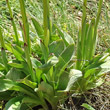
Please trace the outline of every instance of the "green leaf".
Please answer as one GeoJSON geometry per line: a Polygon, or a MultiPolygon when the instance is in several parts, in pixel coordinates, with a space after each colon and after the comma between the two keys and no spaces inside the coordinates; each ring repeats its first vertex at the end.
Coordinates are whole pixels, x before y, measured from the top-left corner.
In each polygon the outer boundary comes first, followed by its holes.
{"type": "Polygon", "coordinates": [[[99,79],[95,80],[91,80],[93,81],[89,82],[86,88],[86,90],[88,90],[101,86],[104,82],[105,80],[103,78],[95,77],[99,79]]]}
{"type": "Polygon", "coordinates": [[[16,45],[12,47],[14,48],[14,49],[23,55],[24,53],[23,49],[20,47],[16,45]]]}
{"type": "Polygon", "coordinates": [[[47,83],[45,82],[41,82],[41,84],[39,84],[38,89],[38,90],[43,92],[47,94],[51,97],[51,96],[55,96],[54,95],[53,87],[47,83]]]}
{"type": "Polygon", "coordinates": [[[40,38],[42,38],[43,34],[44,34],[43,29],[40,24],[36,19],[32,18],[31,18],[35,28],[37,33],[40,38]]]}
{"type": "Polygon", "coordinates": [[[48,59],[49,51],[47,47],[46,47],[42,41],[40,41],[40,45],[42,52],[45,62],[46,63],[48,59]]]}
{"type": "Polygon", "coordinates": [[[6,78],[10,79],[14,81],[19,80],[24,78],[25,76],[21,71],[15,68],[11,68],[7,74],[6,73],[6,78]]]}
{"type": "Polygon", "coordinates": [[[21,102],[23,98],[22,96],[19,96],[11,99],[6,103],[5,110],[20,110],[21,102]]]}
{"type": "Polygon", "coordinates": [[[54,26],[58,31],[60,35],[64,41],[65,45],[68,46],[70,44],[74,44],[74,40],[73,39],[68,33],[64,32],[60,29],[59,30],[58,26],[54,24],[54,26]]]}
{"type": "Polygon", "coordinates": [[[41,75],[43,71],[41,69],[37,68],[35,69],[36,71],[36,75],[38,83],[40,83],[41,75]]]}
{"type": "Polygon", "coordinates": [[[78,70],[72,69],[71,70],[69,75],[69,79],[70,78],[67,86],[65,90],[65,91],[69,91],[72,87],[75,82],[81,77],[82,77],[82,72],[78,70]]]}
{"type": "Polygon", "coordinates": [[[8,90],[12,88],[15,84],[14,82],[8,79],[0,79],[0,92],[3,92],[8,90]]]}
{"type": "Polygon", "coordinates": [[[11,89],[11,90],[18,91],[19,91],[29,96],[34,98],[38,98],[37,94],[35,93],[33,89],[26,85],[22,83],[16,83],[11,89]]]}
{"type": "Polygon", "coordinates": [[[22,56],[22,53],[18,51],[18,50],[14,48],[14,45],[12,48],[12,51],[16,58],[21,61],[25,61],[24,60],[22,56]]]}
{"type": "Polygon", "coordinates": [[[0,63],[0,71],[5,70],[5,66],[4,65],[0,63]]]}
{"type": "Polygon", "coordinates": [[[5,46],[8,51],[12,53],[13,53],[11,43],[6,43],[5,46]]]}
{"type": "Polygon", "coordinates": [[[11,91],[2,91],[4,92],[0,92],[0,100],[5,100],[6,101],[10,100],[10,98],[14,97],[12,96],[13,92],[11,91]]]}
{"type": "Polygon", "coordinates": [[[42,105],[42,103],[39,98],[37,99],[35,99],[31,97],[26,96],[28,97],[25,97],[23,98],[22,103],[26,103],[29,104],[27,103],[31,104],[29,103],[34,104],[34,106],[42,105]]]}
{"type": "Polygon", "coordinates": [[[59,80],[57,90],[65,90],[68,84],[69,78],[69,73],[65,71],[64,71],[60,77],[59,80]],[[62,82],[63,82],[63,83],[62,84],[62,82]]]}
{"type": "Polygon", "coordinates": [[[64,49],[64,44],[63,40],[60,39],[60,40],[55,41],[50,44],[49,47],[49,52],[50,54],[53,53],[58,57],[62,52],[64,49]]]}
{"type": "Polygon", "coordinates": [[[85,74],[84,73],[84,78],[86,78],[90,76],[96,72],[97,68],[93,68],[88,70],[87,70],[85,74]]]}
{"type": "Polygon", "coordinates": [[[23,67],[22,70],[26,75],[30,75],[30,72],[28,64],[25,62],[27,61],[21,63],[24,65],[24,69],[23,67]]]}
{"type": "Polygon", "coordinates": [[[34,68],[38,68],[36,67],[41,66],[41,62],[34,58],[31,58],[32,64],[34,68]]]}
{"type": "Polygon", "coordinates": [[[23,64],[13,63],[8,63],[8,65],[10,65],[12,67],[19,68],[23,68],[25,66],[23,64]]]}
{"type": "Polygon", "coordinates": [[[86,103],[84,103],[80,106],[82,106],[88,110],[95,110],[93,107],[86,103]]]}
{"type": "Polygon", "coordinates": [[[64,37],[65,39],[68,43],[69,44],[75,44],[74,40],[73,39],[67,32],[62,32],[64,33],[64,37]]]}
{"type": "Polygon", "coordinates": [[[22,83],[32,88],[33,89],[35,89],[37,85],[37,83],[31,81],[25,78],[26,79],[21,80],[21,84],[22,83]]]}
{"type": "Polygon", "coordinates": [[[55,79],[57,79],[57,76],[60,76],[66,67],[67,65],[70,61],[73,55],[74,49],[74,44],[72,44],[68,46],[62,53],[59,57],[59,61],[56,65],[55,70],[54,76],[55,74],[55,79]]]}
{"type": "Polygon", "coordinates": [[[52,105],[52,108],[56,110],[57,105],[59,100],[58,99],[57,97],[54,97],[54,91],[53,87],[49,84],[45,82],[41,82],[43,83],[39,84],[38,89],[38,91],[42,91],[43,93],[44,98],[52,105]]]}

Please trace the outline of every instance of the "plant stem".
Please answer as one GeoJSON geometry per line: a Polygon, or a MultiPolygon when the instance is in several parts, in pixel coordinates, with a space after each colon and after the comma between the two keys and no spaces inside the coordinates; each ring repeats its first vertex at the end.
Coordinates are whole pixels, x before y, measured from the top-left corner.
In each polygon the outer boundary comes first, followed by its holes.
{"type": "Polygon", "coordinates": [[[30,57],[30,51],[31,47],[30,43],[29,30],[29,26],[28,21],[26,15],[25,7],[24,0],[19,0],[20,4],[21,12],[22,16],[23,26],[21,26],[23,30],[24,46],[24,49],[27,62],[27,63],[29,67],[30,72],[32,80],[35,82],[36,80],[36,76],[34,72],[32,67],[32,63],[30,57]]]}
{"type": "MultiPolygon", "coordinates": [[[[94,43],[93,44],[95,49],[96,44],[97,34],[97,30],[100,17],[102,5],[103,4],[103,0],[99,0],[99,6],[98,10],[97,15],[95,26],[94,33],[94,40],[93,38],[94,43]]],[[[95,51],[95,50],[94,48],[92,55],[94,55],[95,51]]]]}
{"type": "Polygon", "coordinates": [[[2,35],[1,26],[0,28],[0,37],[1,49],[2,59],[3,63],[5,66],[7,73],[9,69],[8,66],[8,61],[6,56],[5,47],[4,40],[2,35]]]}
{"type": "Polygon", "coordinates": [[[84,44],[86,36],[85,34],[86,32],[86,10],[87,4],[87,0],[83,0],[83,10],[82,23],[82,27],[81,40],[81,45],[82,51],[81,49],[82,53],[82,59],[80,60],[84,60],[84,46],[85,42],[84,44]]]}
{"type": "Polygon", "coordinates": [[[25,5],[24,0],[19,0],[21,11],[22,18],[23,24],[23,28],[24,34],[23,32],[24,36],[23,35],[24,39],[24,42],[28,45],[29,51],[30,53],[31,45],[30,44],[31,40],[30,42],[29,31],[29,25],[26,14],[25,5]]]}
{"type": "Polygon", "coordinates": [[[49,41],[49,40],[50,34],[49,36],[50,30],[50,24],[49,11],[49,0],[43,0],[43,17],[44,31],[44,43],[46,47],[48,47],[49,41]]]}
{"type": "Polygon", "coordinates": [[[19,45],[19,40],[17,30],[13,17],[12,11],[10,5],[9,0],[6,0],[8,9],[9,9],[10,17],[13,27],[15,35],[14,39],[17,44],[19,45]]]}

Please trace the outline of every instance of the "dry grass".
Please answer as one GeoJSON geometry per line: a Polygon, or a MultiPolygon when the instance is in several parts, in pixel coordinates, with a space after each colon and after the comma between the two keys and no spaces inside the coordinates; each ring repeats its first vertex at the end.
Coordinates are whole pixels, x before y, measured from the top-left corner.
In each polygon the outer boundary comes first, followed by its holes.
{"type": "Polygon", "coordinates": [[[67,101],[63,104],[60,104],[60,107],[59,105],[58,110],[87,110],[81,106],[83,103],[86,103],[90,105],[94,108],[96,109],[94,110],[110,110],[110,75],[107,75],[105,81],[105,83],[101,86],[92,90],[88,91],[84,94],[82,96],[78,96],[74,97],[70,96],[67,101]]]}

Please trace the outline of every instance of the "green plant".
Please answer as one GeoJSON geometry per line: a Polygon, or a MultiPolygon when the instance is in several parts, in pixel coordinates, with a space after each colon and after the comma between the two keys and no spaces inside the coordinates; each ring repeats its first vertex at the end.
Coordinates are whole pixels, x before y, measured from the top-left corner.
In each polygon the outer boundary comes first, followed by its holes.
{"type": "Polygon", "coordinates": [[[77,59],[80,59],[80,61],[77,61],[76,66],[77,69],[81,70],[83,66],[84,65],[86,60],[90,61],[93,57],[95,53],[96,45],[97,33],[97,29],[99,21],[101,10],[102,5],[103,1],[104,0],[100,0],[99,2],[99,6],[97,14],[97,18],[95,20],[94,18],[92,19],[90,24],[88,23],[86,23],[86,12],[87,0],[84,0],[83,9],[82,24],[82,26],[80,30],[79,29],[78,44],[77,55],[77,59]]]}
{"type": "Polygon", "coordinates": [[[41,105],[45,110],[49,109],[48,106],[47,102],[51,104],[52,108],[52,109],[56,110],[58,102],[61,97],[61,93],[63,97],[67,95],[62,91],[62,89],[66,89],[66,85],[69,91],[71,84],[71,83],[67,85],[68,80],[69,81],[74,83],[81,75],[81,73],[80,73],[74,77],[73,78],[74,74],[72,72],[75,70],[71,70],[71,74],[70,78],[68,72],[65,73],[64,71],[71,59],[73,55],[74,48],[74,44],[68,44],[66,48],[65,45],[62,39],[60,39],[51,43],[49,43],[49,41],[51,34],[49,22],[50,22],[49,17],[49,2],[47,1],[43,1],[44,6],[44,10],[48,10],[46,12],[44,11],[44,25],[43,29],[38,22],[33,18],[32,19],[34,25],[38,35],[39,35],[39,44],[40,50],[42,53],[43,58],[42,61],[38,61],[37,59],[33,58],[30,57],[31,51],[30,39],[29,34],[29,25],[27,19],[25,9],[24,2],[23,0],[19,0],[20,4],[21,11],[23,24],[21,22],[20,25],[22,30],[23,36],[23,40],[24,40],[21,44],[21,46],[17,45],[11,45],[10,46],[11,42],[5,43],[6,48],[14,55],[14,59],[11,59],[11,62],[7,62],[7,65],[11,68],[6,72],[8,72],[6,75],[1,77],[0,82],[1,87],[0,89],[0,93],[4,95],[3,93],[8,92],[10,92],[7,94],[13,94],[13,91],[18,91],[21,92],[16,98],[16,92],[15,93],[7,103],[5,107],[6,110],[8,110],[14,107],[14,105],[16,109],[24,109],[29,107],[33,107],[39,105],[41,105]],[[61,86],[60,84],[62,84],[60,78],[65,78],[65,74],[69,78],[65,79],[67,80],[65,84],[61,86]],[[24,43],[24,52],[21,47],[24,43]],[[58,48],[63,47],[60,49],[58,48]],[[53,53],[54,55],[50,54],[53,53]],[[72,77],[73,81],[71,79],[72,77]],[[59,49],[58,51],[56,50],[59,49]]]}
{"type": "Polygon", "coordinates": [[[82,106],[88,110],[96,110],[88,104],[84,103],[80,106],[82,106]]]}
{"type": "MultiPolygon", "coordinates": [[[[37,48],[38,53],[36,52],[39,59],[34,58],[31,53],[32,49],[31,47],[31,43],[29,31],[29,23],[26,14],[25,5],[23,0],[19,0],[22,18],[22,22],[20,22],[20,26],[22,31],[23,41],[20,41],[20,45],[18,44],[13,44],[9,41],[4,43],[2,33],[0,30],[0,35],[1,47],[6,47],[8,51],[10,51],[12,58],[8,60],[6,57],[2,57],[3,61],[3,64],[0,65],[2,75],[0,78],[0,96],[4,98],[7,93],[8,95],[8,101],[5,106],[5,110],[10,110],[14,109],[19,110],[26,110],[40,105],[44,110],[49,110],[49,108],[52,110],[56,110],[59,100],[63,100],[68,98],[68,93],[73,93],[77,92],[82,94],[84,92],[88,90],[98,86],[103,83],[103,80],[100,80],[102,76],[106,74],[104,73],[109,71],[109,68],[105,70],[105,66],[109,62],[105,59],[109,56],[108,54],[103,57],[103,55],[95,56],[97,57],[92,58],[94,55],[96,39],[97,27],[102,4],[102,0],[99,1],[99,9],[96,21],[96,23],[94,18],[90,24],[86,24],[86,8],[87,0],[84,0],[82,24],[82,28],[79,32],[78,46],[77,53],[77,62],[74,62],[74,40],[65,32],[58,28],[55,24],[51,26],[51,23],[49,15],[49,0],[43,0],[43,15],[44,21],[42,26],[35,18],[31,18],[32,21],[38,36],[35,37],[37,48]],[[53,28],[57,30],[59,34],[59,38],[53,40],[53,28]],[[92,55],[85,51],[87,48],[88,52],[92,48],[92,55]],[[91,44],[87,44],[88,41],[91,44]],[[86,62],[87,59],[90,62],[86,62]],[[3,69],[5,66],[6,70],[3,69]],[[94,44],[91,46],[92,42],[94,44]],[[4,63],[4,59],[6,62],[4,63]],[[88,35],[90,38],[89,40],[88,35]]],[[[0,97],[1,101],[3,99],[0,97]]]]}
{"type": "Polygon", "coordinates": [[[10,19],[12,23],[14,32],[15,32],[15,37],[14,38],[15,42],[19,45],[19,40],[17,32],[17,30],[13,17],[12,11],[10,5],[9,0],[6,0],[8,9],[9,9],[10,17],[10,19]]]}

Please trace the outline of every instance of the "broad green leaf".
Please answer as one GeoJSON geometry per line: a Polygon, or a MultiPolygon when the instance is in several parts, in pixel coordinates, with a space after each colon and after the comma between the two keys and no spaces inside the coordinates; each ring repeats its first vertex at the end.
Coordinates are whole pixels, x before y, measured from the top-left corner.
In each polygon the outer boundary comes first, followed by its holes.
{"type": "Polygon", "coordinates": [[[69,73],[65,71],[64,71],[60,77],[59,80],[57,90],[65,90],[68,84],[69,78],[69,73]],[[63,83],[62,84],[62,82],[63,82],[63,83]]]}
{"type": "Polygon", "coordinates": [[[38,83],[39,85],[41,78],[41,76],[43,71],[41,69],[37,68],[34,70],[36,71],[36,75],[38,83]]]}
{"type": "Polygon", "coordinates": [[[92,106],[86,103],[84,103],[80,106],[82,106],[88,110],[95,110],[92,106]]]}
{"type": "Polygon", "coordinates": [[[39,84],[38,89],[38,90],[43,92],[49,95],[50,97],[54,95],[53,87],[52,86],[45,82],[41,82],[41,84],[39,84]]]}
{"type": "Polygon", "coordinates": [[[26,75],[30,75],[30,72],[28,64],[26,62],[22,62],[23,66],[24,64],[24,68],[22,68],[22,70],[26,75]]]}
{"type": "Polygon", "coordinates": [[[40,24],[36,19],[32,18],[31,18],[35,28],[37,33],[40,38],[42,38],[43,34],[44,34],[43,29],[40,24]]]}
{"type": "Polygon", "coordinates": [[[12,53],[13,53],[11,43],[6,43],[5,46],[8,51],[12,53]]]}
{"type": "Polygon", "coordinates": [[[19,68],[23,68],[25,66],[23,64],[13,63],[8,63],[8,65],[10,65],[12,67],[19,68]]]}
{"type": "Polygon", "coordinates": [[[22,56],[22,53],[20,52],[12,46],[12,51],[16,58],[21,61],[25,61],[24,60],[22,56]]]}
{"type": "Polygon", "coordinates": [[[39,66],[38,68],[42,70],[43,71],[49,71],[50,67],[51,69],[52,63],[51,62],[47,62],[49,63],[39,66]]]}
{"type": "Polygon", "coordinates": [[[64,37],[65,39],[68,43],[69,44],[75,44],[74,40],[73,39],[67,32],[62,32],[64,33],[64,37]]]}
{"type": "Polygon", "coordinates": [[[22,101],[22,103],[24,103],[31,104],[29,103],[34,104],[34,106],[42,105],[42,101],[41,103],[40,98],[36,98],[38,99],[30,97],[26,96],[28,97],[24,97],[22,101]]]}
{"type": "Polygon", "coordinates": [[[55,27],[58,31],[60,35],[64,41],[64,42],[67,47],[69,44],[74,44],[74,40],[73,39],[68,33],[64,32],[60,29],[59,29],[57,25],[54,24],[55,27]]]}
{"type": "Polygon", "coordinates": [[[55,71],[54,76],[55,74],[55,79],[57,79],[57,76],[60,76],[66,67],[67,65],[70,61],[73,55],[74,49],[74,44],[72,44],[68,46],[62,53],[59,57],[59,60],[57,64],[56,63],[55,71]]]}
{"type": "Polygon", "coordinates": [[[41,66],[41,62],[34,58],[31,58],[31,61],[34,68],[38,68],[36,67],[41,66]]]}
{"type": "Polygon", "coordinates": [[[38,98],[37,94],[35,93],[33,89],[26,85],[22,83],[16,83],[15,86],[12,87],[11,90],[18,91],[19,91],[29,96],[34,98],[38,98]]]}
{"type": "Polygon", "coordinates": [[[12,88],[15,84],[14,82],[8,79],[0,79],[0,92],[3,92],[8,90],[12,88]]]}
{"type": "Polygon", "coordinates": [[[12,47],[14,48],[14,49],[23,55],[24,53],[23,49],[20,47],[16,45],[12,47]]]}
{"type": "Polygon", "coordinates": [[[46,62],[51,64],[51,66],[56,64],[56,62],[57,64],[59,60],[58,59],[56,56],[52,56],[48,61],[49,62],[46,62]]]}
{"type": "Polygon", "coordinates": [[[14,81],[19,80],[24,78],[25,76],[21,71],[15,68],[11,68],[6,75],[6,78],[10,79],[14,81]]]}
{"type": "Polygon", "coordinates": [[[38,91],[42,91],[43,92],[43,96],[51,105],[53,109],[56,109],[58,102],[59,101],[57,97],[54,97],[54,92],[53,87],[49,84],[45,82],[41,82],[43,83],[39,84],[38,89],[38,91]]]}
{"type": "Polygon", "coordinates": [[[46,47],[42,41],[40,41],[40,45],[42,52],[45,62],[46,63],[48,59],[49,51],[47,47],[46,47]]]}
{"type": "Polygon", "coordinates": [[[23,98],[22,96],[17,96],[19,97],[15,97],[11,99],[6,103],[5,110],[20,110],[21,102],[23,98]]]}
{"type": "Polygon", "coordinates": [[[21,80],[20,82],[34,89],[36,88],[37,84],[37,83],[31,81],[25,78],[26,79],[21,80]]]}
{"type": "Polygon", "coordinates": [[[64,44],[63,40],[59,40],[52,42],[49,46],[49,52],[50,54],[53,53],[58,57],[62,52],[64,49],[64,44]]]}
{"type": "Polygon", "coordinates": [[[77,80],[81,77],[82,77],[82,72],[78,70],[72,69],[71,70],[69,76],[69,81],[67,86],[65,90],[65,91],[69,91],[77,80]]]}
{"type": "Polygon", "coordinates": [[[94,74],[95,74],[95,73],[98,68],[94,68],[87,70],[85,74],[84,72],[84,78],[86,78],[94,74]]]}
{"type": "Polygon", "coordinates": [[[5,66],[4,65],[0,63],[0,71],[3,70],[5,70],[5,66]]]}
{"type": "Polygon", "coordinates": [[[23,61],[22,55],[24,54],[23,50],[18,46],[12,45],[8,43],[9,44],[5,44],[6,47],[8,51],[9,51],[15,55],[15,56],[18,60],[23,61]]]}

